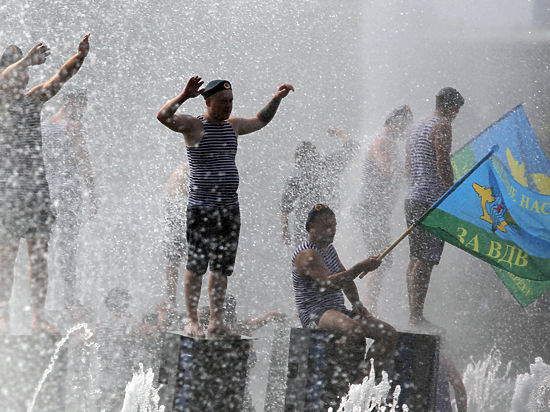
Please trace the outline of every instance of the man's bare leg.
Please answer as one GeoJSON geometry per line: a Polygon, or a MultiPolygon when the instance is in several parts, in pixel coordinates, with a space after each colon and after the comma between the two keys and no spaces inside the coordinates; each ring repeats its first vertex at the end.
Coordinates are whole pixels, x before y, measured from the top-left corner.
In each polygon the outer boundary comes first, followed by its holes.
{"type": "Polygon", "coordinates": [[[18,242],[14,242],[11,244],[0,244],[0,333],[7,333],[9,330],[9,301],[12,289],[14,276],[14,267],[18,249],[18,242]]]}
{"type": "Polygon", "coordinates": [[[184,293],[188,320],[183,331],[188,335],[198,337],[205,337],[204,332],[200,326],[197,312],[200,296],[202,284],[202,275],[198,275],[187,268],[184,278],[184,293]]]}
{"type": "Polygon", "coordinates": [[[426,326],[434,326],[424,318],[424,307],[427,294],[432,271],[434,264],[424,260],[419,259],[417,260],[410,260],[407,272],[407,284],[409,299],[410,313],[409,322],[411,325],[426,326]]]}
{"type": "Polygon", "coordinates": [[[223,309],[227,286],[227,277],[219,272],[212,271],[209,278],[208,288],[210,300],[210,320],[207,332],[210,336],[223,335],[232,335],[231,331],[224,325],[223,318],[223,309]]]}
{"type": "Polygon", "coordinates": [[[32,317],[31,329],[42,329],[54,332],[59,332],[56,328],[50,325],[45,319],[45,303],[48,285],[48,270],[47,266],[48,246],[48,237],[40,234],[27,235],[27,247],[30,265],[29,272],[29,277],[31,297],[32,317]]]}
{"type": "Polygon", "coordinates": [[[380,268],[375,271],[368,274],[364,281],[365,286],[365,291],[363,301],[368,310],[374,313],[378,313],[377,312],[378,299],[380,294],[383,279],[387,272],[385,269],[380,268]]]}
{"type": "Polygon", "coordinates": [[[177,285],[179,277],[179,269],[181,262],[178,260],[169,260],[166,267],[165,278],[166,276],[166,289],[167,297],[168,301],[167,312],[168,321],[171,322],[175,320],[176,315],[177,303],[176,301],[177,285]]]}
{"type": "Polygon", "coordinates": [[[373,358],[377,374],[381,374],[381,367],[389,352],[394,349],[397,341],[397,334],[394,328],[388,324],[372,316],[367,318],[362,318],[358,320],[353,319],[342,313],[334,310],[328,310],[322,316],[319,322],[319,328],[325,330],[341,334],[348,340],[350,347],[356,346],[359,339],[372,338],[375,342],[371,346],[367,354],[367,359],[373,358]]]}
{"type": "Polygon", "coordinates": [[[396,347],[398,338],[396,330],[389,324],[373,316],[365,318],[360,318],[358,321],[363,329],[366,336],[374,339],[374,343],[370,347],[367,353],[366,359],[373,359],[375,368],[375,372],[377,376],[381,376],[382,368],[385,360],[388,356],[396,347]]]}

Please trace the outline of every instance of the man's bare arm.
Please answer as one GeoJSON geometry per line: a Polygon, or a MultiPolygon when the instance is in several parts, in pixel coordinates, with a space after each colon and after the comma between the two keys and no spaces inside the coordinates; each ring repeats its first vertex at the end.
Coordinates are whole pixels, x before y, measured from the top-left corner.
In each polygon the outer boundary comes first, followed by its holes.
{"type": "Polygon", "coordinates": [[[324,263],[319,253],[312,249],[308,249],[299,253],[295,261],[295,267],[299,275],[310,277],[319,283],[320,285],[328,290],[336,290],[344,288],[351,281],[357,277],[360,273],[375,270],[382,262],[374,257],[370,257],[358,263],[351,268],[332,275],[324,263]]]}
{"type": "Polygon", "coordinates": [[[442,181],[446,189],[452,186],[454,182],[454,176],[451,161],[452,130],[449,122],[438,122],[431,131],[431,136],[434,146],[436,158],[436,167],[442,181]]]}
{"type": "Polygon", "coordinates": [[[261,328],[265,326],[271,322],[282,321],[287,317],[285,313],[280,312],[276,311],[271,311],[245,322],[249,332],[252,332],[261,328]]]}
{"type": "Polygon", "coordinates": [[[281,233],[282,239],[285,245],[290,246],[292,242],[289,230],[289,221],[288,214],[285,212],[281,211],[280,214],[281,229],[281,233]]]}
{"type": "MultiPolygon", "coordinates": [[[[354,281],[350,279],[342,288],[342,289],[346,297],[354,308],[362,307],[363,306],[359,296],[359,293],[356,285],[354,281]]],[[[345,271],[345,268],[338,256],[339,266],[341,271],[345,271]]]]}
{"type": "Polygon", "coordinates": [[[201,95],[204,89],[201,89],[203,82],[199,76],[194,76],[189,79],[185,89],[174,98],[166,103],[157,114],[157,119],[164,125],[175,132],[182,133],[188,146],[193,146],[200,142],[202,135],[202,123],[195,117],[187,115],[179,115],[175,114],[179,107],[187,100],[201,95]]]}
{"type": "Polygon", "coordinates": [[[455,392],[455,397],[457,409],[458,412],[467,412],[467,392],[461,377],[460,373],[450,358],[445,355],[441,353],[440,355],[440,359],[447,374],[450,382],[455,392]]]}
{"type": "Polygon", "coordinates": [[[21,75],[21,72],[30,66],[43,64],[48,56],[50,55],[50,50],[46,44],[41,42],[34,45],[26,55],[3,70],[0,74],[0,90],[5,90],[10,87],[12,81],[21,75]]]}
{"type": "Polygon", "coordinates": [[[274,117],[280,104],[281,100],[287,96],[291,90],[294,91],[294,87],[289,84],[284,84],[279,87],[277,92],[264,108],[259,111],[256,116],[250,118],[234,117],[230,118],[229,120],[238,135],[245,135],[256,131],[266,126],[274,117]]]}
{"type": "Polygon", "coordinates": [[[86,34],[80,42],[78,48],[78,52],[65,62],[58,72],[46,82],[38,85],[31,89],[27,94],[42,104],[47,101],[57,94],[63,85],[65,83],[78,72],[89,52],[89,41],[88,43],[89,34],[86,34]]]}

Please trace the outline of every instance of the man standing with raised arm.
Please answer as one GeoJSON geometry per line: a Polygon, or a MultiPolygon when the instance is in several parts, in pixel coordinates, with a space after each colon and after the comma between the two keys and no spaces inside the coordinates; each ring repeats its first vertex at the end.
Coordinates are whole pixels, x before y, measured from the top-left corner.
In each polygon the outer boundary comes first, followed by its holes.
{"type": "MultiPolygon", "coordinates": [[[[437,92],[435,110],[433,116],[421,122],[414,127],[407,141],[406,156],[406,172],[409,179],[408,192],[405,202],[405,211],[407,226],[411,226],[420,216],[452,186],[454,179],[450,156],[452,141],[452,130],[451,123],[455,119],[464,103],[464,99],[456,89],[450,87],[446,87],[437,92]]],[[[410,255],[410,261],[407,270],[407,282],[410,310],[409,324],[423,329],[438,329],[424,318],[424,305],[433,266],[438,264],[443,251],[444,241],[417,226],[409,235],[410,255]]]]}
{"type": "Polygon", "coordinates": [[[208,284],[210,300],[210,321],[207,331],[210,336],[232,334],[223,323],[223,307],[227,285],[227,277],[232,274],[238,245],[240,226],[240,216],[237,189],[240,182],[235,160],[238,136],[254,132],[266,126],[273,118],[281,101],[294,88],[289,84],[282,84],[269,103],[255,116],[250,118],[230,117],[233,104],[232,86],[228,80],[213,80],[202,89],[203,80],[198,76],[192,76],[181,93],[162,107],[157,116],[158,120],[173,131],[183,134],[186,145],[190,174],[187,224],[188,256],[184,281],[184,291],[188,321],[184,331],[191,336],[203,337],[204,333],[199,325],[197,311],[203,275],[209,265],[211,271],[208,284]],[[204,97],[206,105],[206,113],[197,117],[175,113],[179,106],[189,99],[200,95],[204,97]]]}
{"type": "Polygon", "coordinates": [[[29,79],[28,68],[45,62],[50,53],[48,47],[42,43],[35,45],[25,56],[17,46],[8,46],[0,60],[0,205],[0,313],[0,330],[7,329],[8,303],[13,282],[13,271],[20,238],[26,239],[30,263],[30,284],[33,319],[32,328],[50,328],[44,318],[44,307],[48,282],[47,261],[48,243],[51,226],[54,220],[51,208],[50,192],[46,179],[42,148],[42,138],[40,124],[40,113],[44,103],[57,94],[61,88],[81,67],[89,51],[88,34],[79,43],[77,53],[67,60],[53,77],[25,92],[29,79]]]}

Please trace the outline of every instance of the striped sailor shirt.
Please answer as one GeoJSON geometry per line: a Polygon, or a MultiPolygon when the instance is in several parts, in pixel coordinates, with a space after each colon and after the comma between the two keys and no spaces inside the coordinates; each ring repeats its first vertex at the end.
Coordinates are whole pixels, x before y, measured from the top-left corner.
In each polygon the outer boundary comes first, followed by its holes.
{"type": "Polygon", "coordinates": [[[308,327],[312,322],[316,324],[325,311],[331,309],[343,312],[347,311],[344,302],[344,295],[342,289],[334,290],[328,290],[324,288],[316,281],[309,277],[299,275],[296,271],[295,266],[295,260],[298,254],[303,251],[308,249],[312,249],[318,252],[321,256],[331,274],[341,272],[340,262],[336,251],[333,245],[329,245],[326,251],[324,252],[317,248],[313,242],[305,241],[295,249],[292,259],[292,279],[296,304],[298,311],[299,317],[303,327],[308,327]]]}
{"type": "Polygon", "coordinates": [[[433,117],[420,123],[414,128],[409,136],[409,145],[410,175],[407,198],[432,204],[445,192],[445,188],[438,172],[436,162],[436,155],[434,146],[430,136],[432,130],[434,126],[442,117],[433,117]]]}
{"type": "Polygon", "coordinates": [[[237,142],[237,136],[231,124],[227,120],[221,125],[208,122],[201,115],[197,118],[203,122],[204,134],[199,144],[193,147],[187,147],[187,153],[189,165],[189,188],[188,207],[236,208],[239,206],[237,190],[239,185],[239,176],[236,164],[237,142]]]}

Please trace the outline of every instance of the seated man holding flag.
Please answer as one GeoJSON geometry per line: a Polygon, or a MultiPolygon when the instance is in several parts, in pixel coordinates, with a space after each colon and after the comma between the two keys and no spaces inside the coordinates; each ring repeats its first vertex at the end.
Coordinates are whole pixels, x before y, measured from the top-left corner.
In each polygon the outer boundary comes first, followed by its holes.
{"type": "Polygon", "coordinates": [[[354,280],[360,273],[374,271],[382,262],[376,257],[370,257],[361,261],[348,269],[343,266],[332,243],[336,232],[336,218],[334,212],[325,204],[317,204],[310,211],[305,222],[308,238],[297,247],[292,257],[292,278],[297,308],[302,326],[306,328],[318,328],[343,335],[344,340],[350,339],[351,343],[363,343],[365,338],[375,339],[366,357],[373,358],[378,371],[385,357],[396,346],[397,334],[392,326],[374,317],[361,303],[354,280]],[[344,293],[352,305],[353,310],[347,309],[344,304],[344,293]]]}

